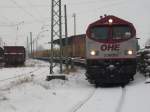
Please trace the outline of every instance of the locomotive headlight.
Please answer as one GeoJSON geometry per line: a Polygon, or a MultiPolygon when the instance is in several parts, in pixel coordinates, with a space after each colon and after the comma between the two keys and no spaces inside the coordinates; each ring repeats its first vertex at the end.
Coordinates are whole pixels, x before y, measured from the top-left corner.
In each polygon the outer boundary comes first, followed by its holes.
{"type": "Polygon", "coordinates": [[[108,21],[110,25],[111,24],[113,23],[113,19],[109,19],[108,21]]]}
{"type": "Polygon", "coordinates": [[[89,53],[93,56],[97,55],[96,54],[96,51],[94,50],[93,50],[89,53]]]}
{"type": "Polygon", "coordinates": [[[133,53],[133,50],[128,50],[127,54],[130,55],[134,54],[133,53]]]}

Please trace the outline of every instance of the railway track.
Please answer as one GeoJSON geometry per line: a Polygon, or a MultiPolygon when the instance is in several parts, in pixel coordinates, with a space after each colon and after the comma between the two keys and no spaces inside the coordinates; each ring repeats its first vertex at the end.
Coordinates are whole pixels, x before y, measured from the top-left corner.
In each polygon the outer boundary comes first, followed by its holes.
{"type": "MultiPolygon", "coordinates": [[[[16,67],[18,68],[14,67],[9,68],[11,69],[15,69],[15,72],[19,72],[14,74],[13,74],[9,77],[4,78],[0,77],[3,79],[0,79],[0,83],[5,81],[17,78],[31,75],[35,73],[36,72],[41,71],[42,68],[49,67],[48,65],[36,65],[36,61],[31,62],[33,63],[28,64],[24,67],[16,67]],[[28,71],[28,68],[29,70],[31,66],[32,67],[31,70],[28,71]],[[20,70],[21,68],[22,70],[23,71],[20,70]],[[20,72],[22,73],[19,73],[20,72]]],[[[12,72],[11,70],[10,72],[12,72]]]]}
{"type": "MultiPolygon", "coordinates": [[[[88,96],[84,99],[76,104],[69,112],[82,112],[79,110],[83,108],[82,107],[87,104],[88,106],[86,107],[90,108],[91,105],[88,105],[91,100],[95,99],[99,99],[99,97],[103,99],[104,100],[105,100],[105,96],[104,98],[103,95],[106,96],[103,94],[101,95],[103,96],[99,95],[98,94],[104,93],[108,95],[108,99],[111,95],[112,98],[111,93],[111,92],[108,87],[105,92],[105,89],[101,88],[92,88],[92,89],[88,96]]],[[[44,72],[48,72],[46,70],[48,69],[44,67],[39,67],[37,68],[36,68],[33,70],[26,73],[19,74],[13,77],[11,77],[4,79],[0,80],[0,83],[7,81],[10,83],[9,85],[11,85],[12,80],[13,81],[17,80],[18,78],[31,76],[33,74],[37,77],[41,75],[43,75],[44,72]]],[[[119,101],[115,104],[118,105],[114,107],[116,107],[113,112],[122,112],[122,109],[124,102],[126,94],[126,88],[124,87],[120,88],[115,88],[115,95],[118,91],[119,92],[119,96],[118,99],[120,99],[116,101],[119,101]]],[[[13,86],[6,86],[5,88],[1,88],[0,86],[0,91],[7,90],[11,87],[13,86]]],[[[102,105],[100,101],[99,104],[95,104],[98,106],[104,105],[103,104],[102,105]]],[[[37,83],[41,84],[42,83],[36,82],[37,83]]],[[[91,111],[86,111],[89,112],[91,111]]],[[[3,86],[2,84],[1,86],[3,86]]],[[[112,89],[111,87],[110,89],[112,89]]],[[[116,94],[115,96],[117,96],[116,94]]],[[[105,108],[107,108],[106,106],[105,108]]],[[[93,112],[95,112],[94,110],[93,112]]]]}
{"type": "Polygon", "coordinates": [[[15,79],[16,78],[26,76],[24,75],[35,73],[33,72],[37,71],[41,69],[37,68],[33,70],[26,73],[22,73],[17,75],[15,74],[13,75],[16,75],[8,78],[1,79],[0,82],[3,82],[11,79],[15,79]]]}
{"type": "MultiPolygon", "coordinates": [[[[93,103],[92,102],[93,99],[102,99],[107,101],[108,100],[106,96],[104,94],[100,95],[101,93],[105,93],[108,97],[108,99],[109,97],[111,102],[113,98],[113,94],[111,97],[111,92],[108,92],[106,88],[106,91],[100,88],[95,88],[87,97],[87,98],[82,101],[80,101],[77,105],[73,107],[71,111],[68,112],[83,112],[81,111],[87,112],[91,112],[91,109],[94,112],[103,111],[107,111],[107,107],[108,109],[109,107],[110,106],[106,107],[107,104],[110,105],[112,104],[108,101],[107,103],[101,102],[97,103],[97,101],[94,101],[93,103]],[[99,107],[100,109],[102,108],[105,110],[97,110],[99,107]],[[102,96],[104,95],[105,97],[102,96]],[[92,104],[94,103],[95,102],[95,104],[92,104]],[[104,105],[105,107],[102,106],[104,105]]],[[[118,96],[117,100],[118,99],[116,103],[114,102],[115,103],[113,107],[113,109],[109,109],[113,112],[122,112],[122,107],[123,107],[126,94],[126,89],[125,87],[121,87],[123,88],[115,89],[115,92],[119,92],[119,98],[118,96]]],[[[117,94],[117,95],[114,96],[117,96],[118,94],[118,93],[114,93],[117,94]]],[[[111,87],[110,89],[112,89],[111,87]]]]}
{"type": "Polygon", "coordinates": [[[25,80],[26,82],[26,80],[30,81],[34,78],[33,77],[35,78],[36,76],[36,78],[42,75],[43,75],[43,73],[47,72],[47,68],[39,67],[37,68],[36,68],[28,72],[19,74],[18,75],[14,74],[14,76],[7,78],[1,79],[0,82],[1,86],[0,84],[0,89],[1,91],[10,89],[15,86],[16,86],[19,81],[21,81],[25,80]]]}
{"type": "Polygon", "coordinates": [[[85,104],[92,98],[96,91],[96,87],[88,96],[87,98],[82,101],[81,101],[74,107],[73,108],[70,112],[76,112],[85,104]]]}
{"type": "Polygon", "coordinates": [[[122,87],[122,91],[120,99],[118,103],[118,105],[115,112],[122,112],[122,108],[125,100],[126,94],[126,88],[124,87],[122,87]]]}

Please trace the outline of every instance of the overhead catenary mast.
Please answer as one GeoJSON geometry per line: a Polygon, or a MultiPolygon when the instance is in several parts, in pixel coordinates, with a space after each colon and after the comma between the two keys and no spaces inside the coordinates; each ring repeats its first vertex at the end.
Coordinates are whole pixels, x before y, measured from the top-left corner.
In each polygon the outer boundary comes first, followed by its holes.
{"type": "MultiPolygon", "coordinates": [[[[53,68],[54,54],[54,50],[53,46],[54,48],[53,43],[54,39],[59,39],[60,49],[60,58],[59,56],[60,64],[60,73],[62,73],[62,22],[61,7],[61,0],[52,0],[51,5],[51,40],[50,44],[51,43],[50,58],[50,74],[53,74],[53,68]]],[[[47,80],[51,80],[53,77],[51,76],[47,76],[47,80]]]]}
{"type": "Polygon", "coordinates": [[[61,14],[61,0],[52,0],[52,2],[51,6],[52,4],[51,8],[52,6],[51,13],[51,51],[50,66],[50,74],[54,73],[53,72],[53,58],[54,54],[53,47],[53,41],[54,39],[58,39],[59,37],[60,41],[60,73],[62,73],[62,29],[61,14]]]}

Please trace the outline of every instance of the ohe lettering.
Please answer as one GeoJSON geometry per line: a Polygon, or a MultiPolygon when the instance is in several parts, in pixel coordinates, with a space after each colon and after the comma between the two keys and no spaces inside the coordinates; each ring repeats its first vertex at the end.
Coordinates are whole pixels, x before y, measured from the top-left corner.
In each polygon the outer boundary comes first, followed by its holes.
{"type": "Polygon", "coordinates": [[[105,44],[101,45],[100,49],[103,51],[118,51],[120,47],[120,45],[118,44],[105,44]]]}

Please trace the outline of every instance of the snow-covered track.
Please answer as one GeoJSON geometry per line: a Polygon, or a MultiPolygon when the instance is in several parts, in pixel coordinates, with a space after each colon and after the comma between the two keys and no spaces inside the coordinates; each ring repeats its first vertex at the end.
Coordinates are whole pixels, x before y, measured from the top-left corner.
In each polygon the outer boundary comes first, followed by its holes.
{"type": "Polygon", "coordinates": [[[90,96],[85,100],[84,100],[80,103],[79,101],[78,105],[74,106],[74,108],[70,111],[68,112],[102,112],[100,111],[105,112],[110,112],[108,111],[115,112],[122,112],[122,108],[124,105],[125,98],[126,94],[126,90],[125,88],[117,87],[112,87],[110,88],[96,88],[94,92],[93,92],[91,96],[90,96]]]}
{"type": "Polygon", "coordinates": [[[82,101],[81,101],[75,106],[74,106],[72,110],[68,112],[76,112],[85,104],[92,98],[92,95],[93,97],[96,91],[96,89],[95,87],[93,91],[91,91],[91,92],[87,97],[87,98],[82,101]]]}
{"type": "Polygon", "coordinates": [[[116,112],[121,112],[122,110],[122,109],[126,95],[126,87],[122,87],[122,93],[119,101],[118,104],[117,109],[116,107],[116,112]]]}
{"type": "Polygon", "coordinates": [[[25,76],[26,75],[30,75],[37,71],[38,71],[42,68],[35,68],[35,69],[26,73],[22,73],[8,78],[1,79],[0,82],[1,82],[13,79],[25,76]]]}
{"type": "Polygon", "coordinates": [[[10,76],[8,76],[4,78],[1,79],[0,82],[1,85],[0,86],[1,89],[4,88],[5,85],[11,84],[11,83],[19,80],[23,80],[24,78],[24,80],[36,78],[42,75],[47,72],[47,68],[43,67],[36,67],[36,68],[29,70],[25,71],[27,70],[25,69],[24,73],[15,73],[10,76]]]}
{"type": "Polygon", "coordinates": [[[16,75],[13,77],[11,77],[0,80],[0,91],[10,90],[12,88],[24,83],[32,82],[34,79],[38,79],[39,77],[40,76],[41,76],[45,73],[47,72],[47,68],[39,67],[35,69],[33,69],[33,70],[26,73],[21,73],[23,74],[16,75]]]}

